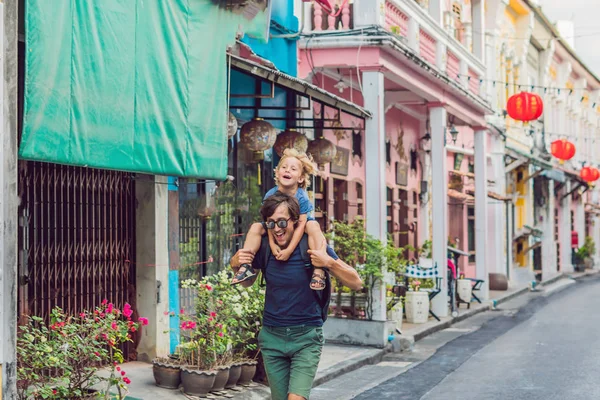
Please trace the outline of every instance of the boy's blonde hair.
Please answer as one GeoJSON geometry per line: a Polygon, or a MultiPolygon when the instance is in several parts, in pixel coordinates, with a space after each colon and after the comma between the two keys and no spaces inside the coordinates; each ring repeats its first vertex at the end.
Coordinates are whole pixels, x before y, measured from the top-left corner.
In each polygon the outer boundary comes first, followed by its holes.
{"type": "Polygon", "coordinates": [[[309,183],[312,176],[317,175],[318,171],[312,157],[303,152],[299,152],[299,151],[293,148],[289,148],[284,150],[284,152],[275,170],[275,179],[277,186],[279,183],[277,177],[277,172],[283,163],[285,159],[290,158],[294,158],[298,159],[301,163],[303,171],[303,176],[304,180],[300,182],[298,186],[303,189],[307,187],[309,183]]]}

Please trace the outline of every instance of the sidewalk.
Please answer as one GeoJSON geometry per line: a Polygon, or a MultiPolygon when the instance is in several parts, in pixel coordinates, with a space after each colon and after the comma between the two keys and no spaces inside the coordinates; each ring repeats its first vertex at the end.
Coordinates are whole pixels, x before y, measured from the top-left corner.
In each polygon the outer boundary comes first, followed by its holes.
{"type": "MultiPolygon", "coordinates": [[[[314,386],[318,386],[364,366],[378,363],[391,349],[379,349],[366,347],[325,344],[314,386]]],[[[487,311],[502,303],[528,292],[531,287],[527,285],[503,291],[490,291],[490,300],[482,303],[472,302],[469,310],[462,304],[457,318],[443,317],[440,322],[432,318],[425,324],[410,324],[403,322],[401,339],[412,343],[420,340],[434,333],[447,328],[474,315],[487,311]]],[[[127,374],[133,382],[129,386],[131,395],[128,399],[158,400],[169,399],[196,399],[185,395],[180,391],[162,389],[155,386],[150,364],[139,362],[126,363],[127,374]]],[[[541,284],[545,291],[552,292],[560,290],[581,278],[599,273],[598,269],[579,273],[574,273],[559,275],[541,284]]],[[[208,398],[230,398],[238,400],[270,399],[269,389],[261,384],[248,388],[244,388],[240,391],[230,391],[228,397],[218,396],[211,396],[208,398]]]]}

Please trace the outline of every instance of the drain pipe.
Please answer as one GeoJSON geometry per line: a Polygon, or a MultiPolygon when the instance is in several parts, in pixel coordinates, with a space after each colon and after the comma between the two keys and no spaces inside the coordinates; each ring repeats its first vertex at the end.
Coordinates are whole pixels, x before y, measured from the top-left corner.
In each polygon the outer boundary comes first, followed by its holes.
{"type": "Polygon", "coordinates": [[[506,247],[507,245],[506,254],[506,272],[507,280],[511,281],[510,280],[510,259],[511,253],[509,250],[509,246],[511,245],[510,240],[510,228],[509,224],[510,212],[510,206],[511,202],[505,201],[506,207],[506,247]]]}

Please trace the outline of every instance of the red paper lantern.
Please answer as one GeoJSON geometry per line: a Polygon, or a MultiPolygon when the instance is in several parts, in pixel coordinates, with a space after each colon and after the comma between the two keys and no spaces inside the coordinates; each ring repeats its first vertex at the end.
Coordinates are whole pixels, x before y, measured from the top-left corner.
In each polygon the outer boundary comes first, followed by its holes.
{"type": "Polygon", "coordinates": [[[540,96],[534,93],[525,92],[521,92],[510,97],[507,103],[507,111],[509,116],[515,120],[523,121],[525,122],[538,119],[543,114],[543,102],[540,96]]]}
{"type": "Polygon", "coordinates": [[[565,139],[560,139],[551,143],[551,154],[555,157],[559,159],[561,163],[572,158],[575,155],[576,149],[574,144],[565,139]]]}
{"type": "Polygon", "coordinates": [[[586,166],[582,168],[580,172],[580,176],[585,182],[590,183],[596,180],[597,180],[600,175],[600,173],[595,168],[586,166]]]}

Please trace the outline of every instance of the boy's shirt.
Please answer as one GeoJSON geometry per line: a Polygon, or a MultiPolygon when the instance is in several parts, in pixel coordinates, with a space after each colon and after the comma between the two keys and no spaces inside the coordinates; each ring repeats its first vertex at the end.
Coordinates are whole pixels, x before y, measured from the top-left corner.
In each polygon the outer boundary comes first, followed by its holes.
{"type": "MultiPolygon", "coordinates": [[[[299,203],[300,209],[300,214],[307,214],[307,220],[314,220],[313,212],[314,208],[312,203],[309,198],[308,194],[306,190],[302,188],[298,188],[296,192],[295,196],[299,203]]],[[[275,187],[269,190],[265,195],[263,201],[269,197],[273,195],[279,190],[277,185],[275,187]]]]}

